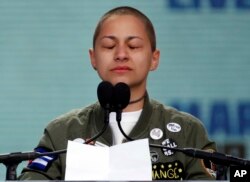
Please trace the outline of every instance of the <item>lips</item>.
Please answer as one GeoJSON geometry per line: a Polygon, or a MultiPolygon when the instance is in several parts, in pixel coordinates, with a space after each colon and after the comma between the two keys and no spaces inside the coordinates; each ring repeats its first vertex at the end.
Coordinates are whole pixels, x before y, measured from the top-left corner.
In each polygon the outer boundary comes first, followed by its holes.
{"type": "Polygon", "coordinates": [[[126,66],[119,66],[112,68],[111,71],[121,73],[126,72],[132,70],[130,67],[126,66]]]}

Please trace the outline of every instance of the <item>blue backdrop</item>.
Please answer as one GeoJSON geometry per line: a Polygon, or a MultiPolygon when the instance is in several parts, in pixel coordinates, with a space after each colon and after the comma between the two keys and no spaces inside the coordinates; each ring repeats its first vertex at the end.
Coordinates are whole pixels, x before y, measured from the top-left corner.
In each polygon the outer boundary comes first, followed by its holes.
{"type": "MultiPolygon", "coordinates": [[[[72,1],[66,0],[0,0],[0,119],[0,154],[21,151],[30,151],[35,147],[43,132],[44,127],[55,117],[74,108],[83,107],[97,100],[96,88],[100,80],[90,64],[88,56],[88,50],[92,45],[92,35],[97,22],[101,15],[112,7],[123,5],[135,6],[149,16],[156,28],[158,47],[161,51],[161,60],[159,69],[151,74],[149,78],[149,92],[150,96],[164,103],[192,113],[203,121],[212,139],[216,140],[220,151],[250,159],[250,86],[249,82],[250,74],[250,0],[173,0],[139,1],[126,0],[120,1],[112,0],[100,1],[76,0],[72,1]]],[[[5,179],[5,167],[0,164],[0,179],[5,179]]],[[[26,163],[24,162],[18,167],[18,173],[26,163]]]]}

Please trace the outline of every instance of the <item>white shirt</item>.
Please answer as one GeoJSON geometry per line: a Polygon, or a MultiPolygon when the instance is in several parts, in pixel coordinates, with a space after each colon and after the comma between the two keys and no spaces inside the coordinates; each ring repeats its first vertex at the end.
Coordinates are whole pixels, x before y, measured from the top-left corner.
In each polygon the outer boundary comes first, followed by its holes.
{"type": "MultiPolygon", "coordinates": [[[[131,131],[137,122],[139,118],[142,111],[142,108],[141,110],[130,112],[122,112],[121,126],[126,135],[128,135],[131,131]]],[[[112,131],[113,139],[113,145],[119,144],[122,143],[122,142],[125,137],[124,137],[119,129],[116,119],[116,114],[115,112],[111,112],[110,115],[110,126],[112,131]]]]}

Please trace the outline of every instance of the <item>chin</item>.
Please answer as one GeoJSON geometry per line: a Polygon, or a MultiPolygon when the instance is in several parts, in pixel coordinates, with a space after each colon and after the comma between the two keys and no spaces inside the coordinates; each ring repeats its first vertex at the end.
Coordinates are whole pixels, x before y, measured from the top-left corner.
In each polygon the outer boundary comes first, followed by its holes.
{"type": "Polygon", "coordinates": [[[122,82],[127,84],[128,86],[129,84],[129,82],[123,79],[119,79],[117,80],[113,80],[111,81],[112,85],[116,85],[118,83],[122,82]]]}

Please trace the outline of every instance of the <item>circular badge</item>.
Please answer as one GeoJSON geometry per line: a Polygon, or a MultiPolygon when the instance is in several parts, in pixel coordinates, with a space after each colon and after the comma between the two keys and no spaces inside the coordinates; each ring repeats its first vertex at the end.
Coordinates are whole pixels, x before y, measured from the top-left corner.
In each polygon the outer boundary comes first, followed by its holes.
{"type": "Polygon", "coordinates": [[[168,123],[167,126],[166,126],[169,131],[174,132],[180,132],[181,131],[181,127],[178,123],[170,122],[172,123],[168,123]]]}
{"type": "Polygon", "coordinates": [[[155,128],[151,130],[150,133],[150,137],[155,140],[158,140],[162,138],[163,136],[163,131],[162,130],[158,128],[155,128]]]}

